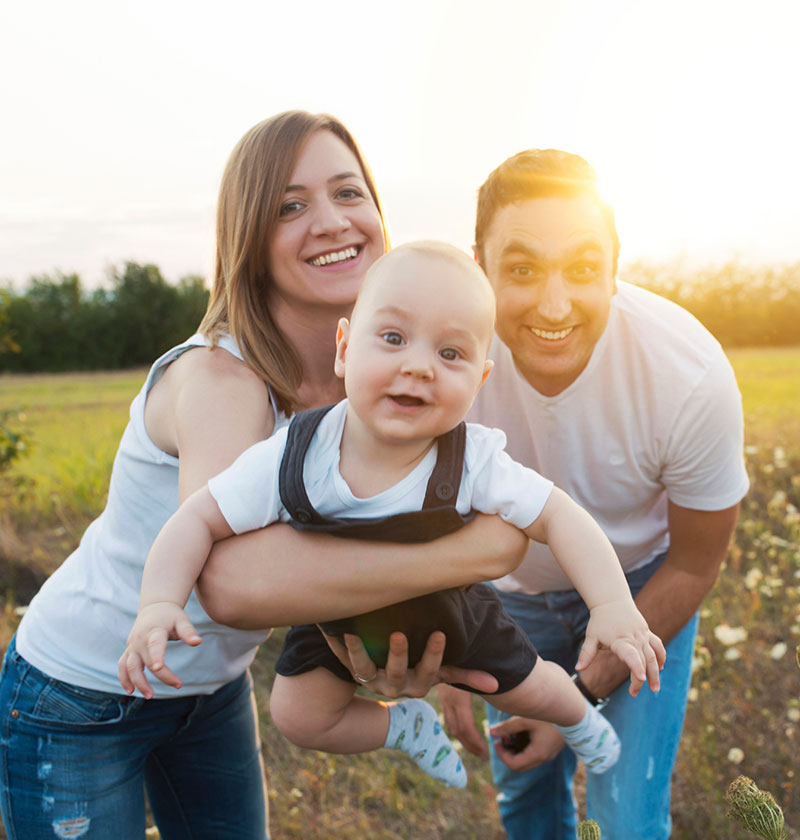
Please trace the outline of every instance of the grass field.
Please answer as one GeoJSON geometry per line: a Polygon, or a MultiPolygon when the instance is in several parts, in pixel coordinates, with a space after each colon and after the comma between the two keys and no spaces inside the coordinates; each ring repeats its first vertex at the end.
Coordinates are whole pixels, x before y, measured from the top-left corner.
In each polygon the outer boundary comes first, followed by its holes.
{"type": "MultiPolygon", "coordinates": [[[[800,349],[738,350],[730,352],[744,398],[748,470],[753,484],[743,507],[735,542],[719,581],[702,609],[694,679],[673,792],[674,837],[680,840],[743,838],[753,835],[727,822],[723,797],[728,783],[742,772],[773,793],[784,810],[792,839],[800,837],[800,792],[795,774],[800,736],[800,676],[792,656],[800,636],[800,349]]],[[[88,521],[101,509],[114,450],[127,418],[127,406],[140,385],[144,371],[58,376],[0,377],[0,408],[20,408],[33,441],[32,454],[13,469],[9,478],[24,479],[18,490],[4,489],[0,519],[0,593],[6,594],[0,647],[5,645],[17,620],[15,606],[26,603],[38,583],[77,542],[88,521]]],[[[470,756],[464,758],[471,778],[466,793],[444,789],[406,763],[380,754],[340,757],[297,750],[272,730],[265,703],[282,631],[276,631],[259,653],[254,668],[262,715],[265,759],[269,775],[272,831],[276,838],[449,838],[491,840],[502,837],[488,768],[470,756]]]]}

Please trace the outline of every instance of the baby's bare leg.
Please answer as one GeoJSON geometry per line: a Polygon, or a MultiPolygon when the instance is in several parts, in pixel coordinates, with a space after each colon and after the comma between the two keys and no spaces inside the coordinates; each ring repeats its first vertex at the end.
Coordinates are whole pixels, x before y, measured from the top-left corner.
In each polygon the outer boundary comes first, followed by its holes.
{"type": "Polygon", "coordinates": [[[510,714],[545,721],[564,726],[574,725],[582,719],[585,713],[586,701],[565,670],[555,663],[539,658],[531,671],[522,683],[507,692],[483,696],[495,708],[510,714]]]}
{"type": "Polygon", "coordinates": [[[270,698],[270,710],[273,721],[281,733],[296,745],[306,748],[341,754],[366,752],[383,747],[389,730],[389,710],[385,703],[369,700],[355,695],[356,686],[339,679],[326,669],[318,668],[311,671],[290,677],[276,675],[270,698]]]}
{"type": "Polygon", "coordinates": [[[456,751],[438,720],[435,710],[423,700],[411,699],[389,704],[371,700],[355,695],[355,685],[342,681],[324,668],[318,668],[306,673],[290,677],[276,676],[270,699],[270,710],[274,723],[282,734],[298,746],[340,754],[364,752],[387,747],[404,751],[427,773],[451,786],[465,787],[466,773],[456,751]]]}
{"type": "Polygon", "coordinates": [[[494,707],[513,715],[547,721],[553,723],[576,754],[584,763],[588,771],[595,773],[605,772],[617,762],[620,749],[619,739],[610,723],[584,697],[568,675],[558,664],[539,658],[531,672],[518,686],[502,694],[486,695],[485,699],[494,707]]]}

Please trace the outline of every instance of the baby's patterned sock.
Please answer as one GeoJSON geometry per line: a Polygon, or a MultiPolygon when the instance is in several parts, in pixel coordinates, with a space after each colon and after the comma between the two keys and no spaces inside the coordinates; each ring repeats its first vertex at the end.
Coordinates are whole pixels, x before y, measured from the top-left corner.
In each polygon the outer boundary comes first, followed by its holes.
{"type": "Polygon", "coordinates": [[[389,705],[390,717],[389,731],[384,746],[404,751],[429,775],[443,781],[446,785],[461,788],[465,787],[467,778],[465,769],[457,752],[440,723],[434,708],[421,699],[409,699],[389,705]]]}
{"type": "Polygon", "coordinates": [[[620,741],[611,724],[587,700],[585,715],[579,723],[571,726],[556,726],[566,742],[583,762],[588,772],[596,774],[604,773],[616,763],[620,753],[620,741]]]}

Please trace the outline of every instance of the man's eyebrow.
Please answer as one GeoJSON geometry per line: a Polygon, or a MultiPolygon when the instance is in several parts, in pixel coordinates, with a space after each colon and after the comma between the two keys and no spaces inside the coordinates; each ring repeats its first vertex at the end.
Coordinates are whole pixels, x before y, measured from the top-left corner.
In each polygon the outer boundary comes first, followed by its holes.
{"type": "MultiPolygon", "coordinates": [[[[504,258],[510,255],[515,255],[520,254],[532,259],[538,260],[544,258],[544,254],[539,250],[527,243],[520,240],[513,239],[507,242],[500,253],[500,257],[504,258]]],[[[589,234],[564,251],[566,255],[574,256],[582,254],[588,251],[597,250],[602,251],[602,243],[600,239],[593,234],[589,234]]]]}
{"type": "Polygon", "coordinates": [[[507,242],[501,251],[500,256],[504,257],[510,254],[522,254],[532,258],[541,258],[541,253],[540,252],[524,242],[520,240],[512,239],[507,242]]]}
{"type": "MultiPolygon", "coordinates": [[[[346,171],[334,175],[327,179],[327,183],[330,184],[335,182],[352,178],[357,178],[363,181],[363,177],[358,173],[354,171],[346,171]]],[[[300,192],[308,190],[306,186],[298,184],[288,184],[285,190],[286,193],[291,192],[300,192]]]]}

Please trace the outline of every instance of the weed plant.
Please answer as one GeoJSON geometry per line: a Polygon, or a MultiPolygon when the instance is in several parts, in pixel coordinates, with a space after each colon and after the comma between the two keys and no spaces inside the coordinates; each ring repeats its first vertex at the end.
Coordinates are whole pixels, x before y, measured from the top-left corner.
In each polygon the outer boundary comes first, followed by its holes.
{"type": "MultiPolygon", "coordinates": [[[[732,779],[743,773],[772,794],[784,813],[789,840],[799,840],[800,794],[795,774],[800,736],[800,677],[793,657],[800,631],[800,348],[734,351],[730,353],[743,394],[746,422],[746,459],[752,487],[744,503],[734,543],[718,583],[703,605],[690,699],[673,788],[674,839],[681,840],[738,840],[752,835],[727,820],[725,794],[732,779]]],[[[334,756],[297,749],[277,734],[269,721],[267,697],[283,631],[278,629],[262,647],[253,665],[269,784],[272,834],[282,840],[346,840],[365,836],[390,840],[499,840],[503,837],[488,766],[470,755],[463,755],[470,779],[466,791],[449,790],[425,776],[407,759],[381,751],[362,756],[334,756]]],[[[1,407],[24,407],[35,451],[30,459],[18,461],[9,472],[33,479],[35,486],[16,497],[0,517],[0,594],[6,597],[0,612],[0,646],[5,646],[18,620],[17,608],[30,598],[15,582],[14,571],[34,569],[40,577],[54,569],[76,543],[88,522],[102,509],[113,455],[127,416],[127,407],[143,378],[143,371],[115,374],[0,377],[1,407]]]]}

